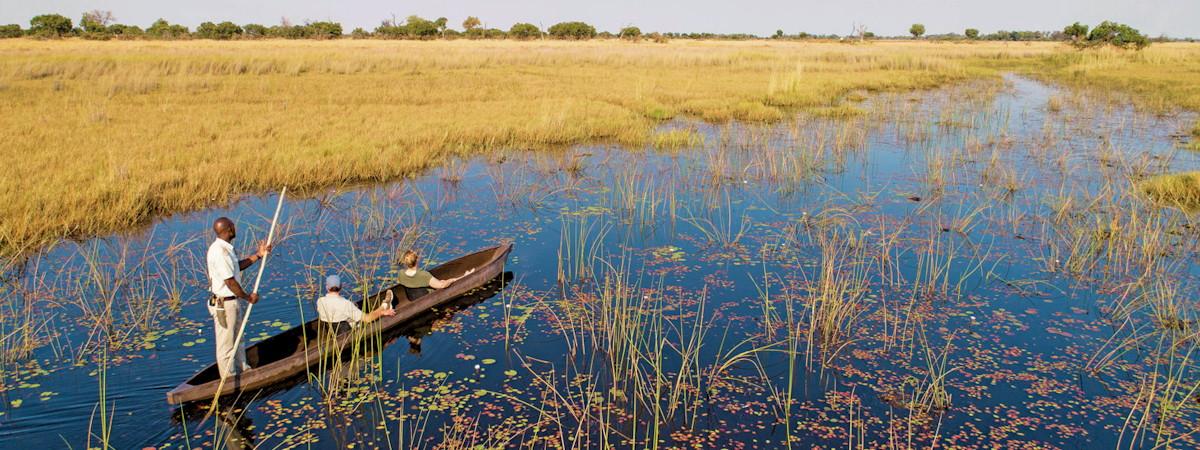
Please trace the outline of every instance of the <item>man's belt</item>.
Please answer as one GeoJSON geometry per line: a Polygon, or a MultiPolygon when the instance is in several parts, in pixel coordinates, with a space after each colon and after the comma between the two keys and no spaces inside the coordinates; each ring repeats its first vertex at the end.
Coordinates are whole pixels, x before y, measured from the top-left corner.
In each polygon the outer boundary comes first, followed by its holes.
{"type": "Polygon", "coordinates": [[[237,298],[236,296],[220,297],[214,295],[210,297],[210,304],[216,306],[218,300],[222,302],[227,301],[236,300],[237,298]]]}

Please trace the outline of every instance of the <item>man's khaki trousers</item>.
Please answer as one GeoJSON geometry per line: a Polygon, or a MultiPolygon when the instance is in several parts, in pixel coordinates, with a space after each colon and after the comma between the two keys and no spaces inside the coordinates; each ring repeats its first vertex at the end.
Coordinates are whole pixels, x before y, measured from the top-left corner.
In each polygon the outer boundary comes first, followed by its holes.
{"type": "Polygon", "coordinates": [[[238,349],[233,348],[236,334],[241,330],[241,326],[248,303],[242,299],[222,301],[218,299],[216,307],[210,301],[207,308],[214,319],[215,331],[216,359],[221,376],[225,377],[238,374],[250,368],[245,361],[245,352],[246,338],[243,336],[238,349]]]}

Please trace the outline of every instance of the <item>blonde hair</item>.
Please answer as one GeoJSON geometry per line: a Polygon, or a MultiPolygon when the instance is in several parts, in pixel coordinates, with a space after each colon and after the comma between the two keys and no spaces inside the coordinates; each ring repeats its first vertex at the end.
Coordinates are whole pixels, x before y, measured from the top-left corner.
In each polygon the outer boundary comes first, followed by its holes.
{"type": "Polygon", "coordinates": [[[403,254],[400,259],[400,263],[409,268],[416,268],[419,259],[417,253],[412,250],[406,250],[403,254]]]}

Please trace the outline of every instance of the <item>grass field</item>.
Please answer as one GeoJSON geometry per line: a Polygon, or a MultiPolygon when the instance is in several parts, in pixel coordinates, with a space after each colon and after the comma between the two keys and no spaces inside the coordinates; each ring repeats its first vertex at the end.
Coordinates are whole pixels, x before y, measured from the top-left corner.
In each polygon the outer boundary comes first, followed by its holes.
{"type": "Polygon", "coordinates": [[[993,77],[1005,71],[1021,71],[1075,85],[1131,93],[1143,107],[1200,109],[1200,44],[1160,44],[1142,52],[1092,51],[1081,53],[1055,43],[954,43],[882,42],[859,45],[828,43],[678,41],[664,44],[614,42],[395,41],[95,42],[0,40],[0,150],[0,163],[13,174],[0,180],[0,252],[23,253],[64,237],[101,234],[146,221],[158,215],[223,203],[242,193],[289,187],[300,190],[351,182],[394,179],[420,171],[448,156],[472,154],[508,147],[547,149],[588,141],[613,142],[635,147],[689,139],[654,135],[655,123],[682,115],[715,122],[785,120],[799,109],[838,106],[851,92],[922,89],[974,77],[993,77]]]}

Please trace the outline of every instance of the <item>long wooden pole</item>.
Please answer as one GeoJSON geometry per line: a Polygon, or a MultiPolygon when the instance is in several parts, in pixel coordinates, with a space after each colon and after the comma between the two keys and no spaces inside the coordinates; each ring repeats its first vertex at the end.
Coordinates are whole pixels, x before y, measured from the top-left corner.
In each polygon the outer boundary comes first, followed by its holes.
{"type": "MultiPolygon", "coordinates": [[[[245,313],[242,318],[242,322],[238,332],[235,336],[235,340],[233,345],[235,356],[230,362],[231,365],[238,360],[237,356],[240,352],[243,360],[246,356],[239,351],[242,337],[251,312],[254,305],[249,304],[245,313]]],[[[286,185],[281,191],[266,241],[269,246],[272,243],[274,234],[283,203],[286,195],[286,185]]],[[[214,395],[213,401],[205,417],[205,419],[215,411],[227,377],[221,375],[221,380],[214,395]]],[[[268,257],[270,253],[263,257],[259,268],[258,277],[256,278],[252,293],[257,294],[260,287],[268,257]]]]}
{"type": "MultiPolygon", "coordinates": [[[[269,231],[267,242],[267,246],[272,243],[277,222],[286,193],[286,185],[281,191],[269,231]]],[[[239,332],[235,337],[233,348],[237,353],[247,322],[254,305],[252,303],[248,305],[246,312],[243,315],[239,332]]],[[[262,259],[252,292],[253,294],[257,294],[262,280],[268,258],[270,253],[269,253],[262,259]]]]}

